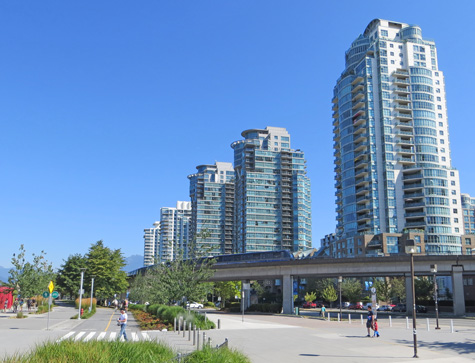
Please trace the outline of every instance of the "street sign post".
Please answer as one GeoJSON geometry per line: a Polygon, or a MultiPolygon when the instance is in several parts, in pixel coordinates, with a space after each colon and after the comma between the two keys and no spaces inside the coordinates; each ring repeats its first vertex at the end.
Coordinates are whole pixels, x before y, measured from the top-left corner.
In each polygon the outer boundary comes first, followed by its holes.
{"type": "Polygon", "coordinates": [[[48,291],[44,291],[42,294],[43,298],[48,298],[50,294],[48,291]]]}
{"type": "Polygon", "coordinates": [[[53,292],[54,288],[54,286],[53,281],[49,281],[51,282],[48,284],[49,293],[51,294],[53,292]]]}
{"type": "Polygon", "coordinates": [[[58,298],[59,294],[57,291],[53,291],[51,295],[53,299],[54,297],[55,299],[58,298]]]}

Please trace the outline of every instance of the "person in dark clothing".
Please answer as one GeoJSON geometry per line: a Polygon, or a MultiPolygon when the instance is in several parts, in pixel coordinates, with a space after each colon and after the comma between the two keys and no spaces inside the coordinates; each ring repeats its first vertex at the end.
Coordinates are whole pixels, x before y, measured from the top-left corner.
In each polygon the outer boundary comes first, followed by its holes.
{"type": "Polygon", "coordinates": [[[367,337],[371,337],[370,331],[372,327],[373,321],[373,316],[372,307],[370,306],[368,306],[368,312],[366,325],[367,329],[367,337]]]}

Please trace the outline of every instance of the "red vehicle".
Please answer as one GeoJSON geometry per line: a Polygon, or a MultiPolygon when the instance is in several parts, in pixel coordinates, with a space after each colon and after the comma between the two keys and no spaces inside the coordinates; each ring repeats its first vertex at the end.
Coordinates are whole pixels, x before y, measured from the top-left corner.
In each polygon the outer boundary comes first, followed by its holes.
{"type": "Polygon", "coordinates": [[[348,309],[359,310],[363,310],[363,304],[360,302],[356,302],[358,303],[352,304],[348,307],[348,309]]]}
{"type": "Polygon", "coordinates": [[[302,307],[305,308],[316,308],[317,306],[318,305],[314,302],[307,302],[303,303],[302,307]]]}

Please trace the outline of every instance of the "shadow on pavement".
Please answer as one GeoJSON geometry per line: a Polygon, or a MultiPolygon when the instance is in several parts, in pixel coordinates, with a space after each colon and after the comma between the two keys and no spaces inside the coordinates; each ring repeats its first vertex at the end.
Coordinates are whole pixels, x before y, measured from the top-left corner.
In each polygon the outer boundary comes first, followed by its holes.
{"type": "MultiPolygon", "coordinates": [[[[460,342],[442,342],[438,341],[432,342],[424,342],[418,341],[418,347],[431,349],[438,350],[451,350],[460,354],[474,354],[475,339],[470,341],[460,342]]],[[[401,344],[412,345],[414,341],[402,340],[397,341],[401,344]]]]}

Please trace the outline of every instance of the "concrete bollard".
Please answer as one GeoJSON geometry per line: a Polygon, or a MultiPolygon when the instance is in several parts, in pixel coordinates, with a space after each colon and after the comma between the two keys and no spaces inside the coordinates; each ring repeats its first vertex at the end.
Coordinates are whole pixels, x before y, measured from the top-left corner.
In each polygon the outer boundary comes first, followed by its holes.
{"type": "Polygon", "coordinates": [[[193,347],[196,343],[196,326],[194,326],[193,333],[193,347]]]}
{"type": "Polygon", "coordinates": [[[201,349],[200,348],[200,330],[198,327],[197,332],[197,343],[196,347],[197,345],[197,350],[201,349]]]}
{"type": "Polygon", "coordinates": [[[451,325],[451,333],[454,333],[454,328],[453,321],[452,318],[450,323],[451,325]]]}
{"type": "Polygon", "coordinates": [[[348,315],[349,324],[353,323],[351,321],[351,314],[348,314],[348,315]]]}
{"type": "Polygon", "coordinates": [[[342,321],[341,320],[340,318],[341,318],[339,313],[338,312],[337,317],[338,322],[342,321]]]}
{"type": "Polygon", "coordinates": [[[212,338],[208,337],[208,347],[211,347],[211,339],[212,338]]]}
{"type": "Polygon", "coordinates": [[[328,313],[328,321],[330,322],[331,321],[331,317],[329,316],[331,315],[329,311],[328,313]]]}
{"type": "Polygon", "coordinates": [[[172,331],[176,332],[177,324],[177,320],[175,316],[174,321],[174,330],[172,331]]]}
{"type": "Polygon", "coordinates": [[[188,328],[188,341],[191,341],[191,323],[189,323],[188,328]]]}
{"type": "Polygon", "coordinates": [[[363,316],[364,315],[360,314],[361,325],[364,325],[363,316]]]}
{"type": "Polygon", "coordinates": [[[204,315],[205,319],[205,324],[207,321],[207,314],[205,311],[204,315]]]}
{"type": "Polygon", "coordinates": [[[186,322],[184,319],[183,324],[183,339],[185,337],[186,327],[186,322]]]}
{"type": "Polygon", "coordinates": [[[220,329],[220,319],[218,319],[217,323],[218,321],[218,329],[220,329]]]}
{"type": "Polygon", "coordinates": [[[430,331],[430,325],[429,318],[426,318],[427,330],[428,331],[430,331]]]}
{"type": "Polygon", "coordinates": [[[206,344],[206,332],[203,332],[203,350],[205,348],[206,344]]]}
{"type": "Polygon", "coordinates": [[[392,318],[390,314],[389,317],[389,326],[392,327],[392,318]]]}

